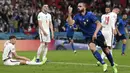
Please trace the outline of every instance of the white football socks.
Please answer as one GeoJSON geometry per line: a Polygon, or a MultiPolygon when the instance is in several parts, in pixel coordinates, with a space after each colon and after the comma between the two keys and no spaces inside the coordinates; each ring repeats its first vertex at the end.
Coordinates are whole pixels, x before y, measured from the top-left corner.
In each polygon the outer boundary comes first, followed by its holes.
{"type": "Polygon", "coordinates": [[[43,55],[42,59],[43,61],[46,57],[48,51],[48,47],[46,46],[43,51],[43,55]]]}
{"type": "Polygon", "coordinates": [[[41,58],[40,57],[40,55],[43,50],[45,46],[45,45],[41,43],[37,51],[37,59],[41,58]]]}

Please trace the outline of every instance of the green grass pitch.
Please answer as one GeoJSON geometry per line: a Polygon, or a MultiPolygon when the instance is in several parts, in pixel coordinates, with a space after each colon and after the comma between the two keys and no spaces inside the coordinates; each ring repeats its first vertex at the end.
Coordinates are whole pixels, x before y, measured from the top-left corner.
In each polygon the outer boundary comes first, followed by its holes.
{"type": "MultiPolygon", "coordinates": [[[[89,50],[77,50],[77,53],[75,54],[71,51],[73,50],[67,50],[63,51],[64,50],[60,51],[48,51],[48,53],[47,57],[49,61],[49,62],[46,63],[46,64],[38,66],[21,65],[19,66],[4,66],[1,60],[0,61],[0,73],[104,73],[102,69],[102,66],[97,67],[96,64],[97,61],[96,60],[91,53],[91,51],[89,50]]],[[[130,73],[130,55],[129,51],[130,51],[127,47],[126,55],[125,56],[121,56],[121,49],[113,50],[114,59],[115,61],[118,65],[118,73],[130,73]]],[[[36,52],[18,52],[19,55],[25,56],[31,59],[36,55],[36,52]]],[[[105,62],[109,65],[108,67],[108,71],[105,73],[112,73],[112,69],[109,62],[107,61],[109,60],[105,60],[105,62]]],[[[0,52],[0,59],[2,55],[2,52],[0,52]]]]}

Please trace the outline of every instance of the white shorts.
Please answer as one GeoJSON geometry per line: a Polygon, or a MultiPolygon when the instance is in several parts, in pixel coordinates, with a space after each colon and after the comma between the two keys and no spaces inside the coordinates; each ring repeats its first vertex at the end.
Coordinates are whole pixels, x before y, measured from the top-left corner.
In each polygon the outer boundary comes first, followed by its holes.
{"type": "Polygon", "coordinates": [[[50,42],[51,41],[50,39],[50,35],[49,33],[46,37],[42,32],[39,32],[40,42],[50,42]]]}
{"type": "Polygon", "coordinates": [[[10,66],[16,65],[20,65],[20,61],[13,59],[9,59],[5,61],[4,60],[4,65],[12,65],[10,66]]]}
{"type": "Polygon", "coordinates": [[[105,39],[107,46],[112,46],[113,38],[114,38],[112,32],[108,31],[102,31],[102,33],[105,39]]]}

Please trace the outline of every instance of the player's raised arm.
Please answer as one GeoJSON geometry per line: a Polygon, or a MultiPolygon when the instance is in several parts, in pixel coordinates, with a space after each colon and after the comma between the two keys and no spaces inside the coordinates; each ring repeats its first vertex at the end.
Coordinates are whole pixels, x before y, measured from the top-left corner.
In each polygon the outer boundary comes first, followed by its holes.
{"type": "Polygon", "coordinates": [[[73,25],[75,22],[72,17],[72,11],[73,9],[70,5],[68,8],[68,16],[67,21],[69,25],[73,25]]]}

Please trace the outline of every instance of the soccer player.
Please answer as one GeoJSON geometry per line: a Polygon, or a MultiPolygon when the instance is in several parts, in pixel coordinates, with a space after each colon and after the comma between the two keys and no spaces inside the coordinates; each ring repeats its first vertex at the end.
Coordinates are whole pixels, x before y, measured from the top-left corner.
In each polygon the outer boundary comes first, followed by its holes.
{"type": "MultiPolygon", "coordinates": [[[[102,15],[101,19],[102,25],[103,26],[102,29],[102,33],[105,39],[107,45],[110,50],[110,51],[112,55],[112,44],[114,40],[114,33],[116,36],[116,32],[117,33],[115,28],[116,24],[115,26],[117,19],[117,15],[119,12],[119,8],[115,7],[117,8],[113,8],[112,12],[110,12],[110,8],[108,7],[104,10],[106,10],[106,14],[102,15]]],[[[105,57],[105,53],[104,55],[103,51],[101,57],[102,55],[102,59],[106,58],[105,57]]]]}
{"type": "Polygon", "coordinates": [[[43,55],[42,59],[43,61],[47,61],[46,54],[47,56],[48,47],[48,43],[51,41],[50,38],[51,40],[50,35],[50,29],[51,31],[51,36],[53,40],[54,36],[52,21],[51,16],[49,13],[49,8],[47,4],[44,4],[42,7],[42,9],[40,13],[38,15],[38,19],[39,31],[40,41],[40,45],[37,51],[37,55],[36,62],[39,62],[40,60],[40,55],[43,50],[43,55]]]}
{"type": "MultiPolygon", "coordinates": [[[[114,7],[111,13],[110,11],[110,7],[106,7],[105,10],[106,14],[103,14],[101,18],[102,26],[102,31],[101,31],[104,37],[108,48],[110,49],[110,53],[112,54],[112,44],[114,40],[114,33],[116,36],[116,29],[115,28],[116,24],[115,26],[117,19],[117,15],[119,12],[119,8],[115,7],[115,9],[114,7]]],[[[102,59],[106,58],[106,56],[103,51],[101,55],[102,59]]],[[[97,62],[98,67],[100,64],[100,62],[97,62]]]]}
{"type": "Polygon", "coordinates": [[[75,23],[74,25],[70,25],[67,23],[62,27],[63,29],[63,30],[67,32],[67,38],[69,42],[65,41],[64,43],[63,41],[63,45],[69,43],[71,44],[73,52],[76,53],[76,51],[74,47],[74,39],[73,41],[74,30],[76,30],[77,29],[75,23]]]}
{"type": "Polygon", "coordinates": [[[123,14],[122,19],[120,19],[117,25],[117,29],[118,33],[116,36],[116,39],[118,43],[121,39],[123,44],[122,45],[122,51],[121,55],[125,55],[126,43],[126,38],[125,33],[126,35],[125,28],[127,24],[127,14],[123,14]]]}
{"type": "Polygon", "coordinates": [[[16,37],[14,36],[10,36],[8,42],[7,40],[4,44],[4,48],[2,56],[2,58],[4,65],[18,65],[22,64],[33,65],[41,65],[45,62],[40,62],[38,63],[30,61],[30,59],[22,56],[19,56],[16,52],[15,45],[16,41],[16,37]]]}
{"type": "Polygon", "coordinates": [[[86,4],[85,2],[79,2],[78,5],[78,9],[79,13],[74,16],[74,18],[72,18],[72,11],[73,9],[70,5],[68,8],[68,16],[67,20],[68,18],[68,23],[71,25],[75,24],[79,25],[79,27],[83,33],[84,37],[85,37],[87,42],[89,46],[91,51],[92,51],[92,53],[97,60],[103,65],[103,71],[106,72],[107,70],[107,65],[101,57],[100,53],[96,50],[96,46],[95,46],[96,44],[100,46],[106,55],[109,61],[110,62],[113,69],[113,72],[116,73],[117,73],[117,69],[115,65],[114,64],[113,58],[109,50],[109,49],[105,43],[105,41],[104,37],[101,32],[100,30],[101,26],[101,24],[95,15],[91,12],[87,12],[86,9],[87,9],[86,4]]]}

